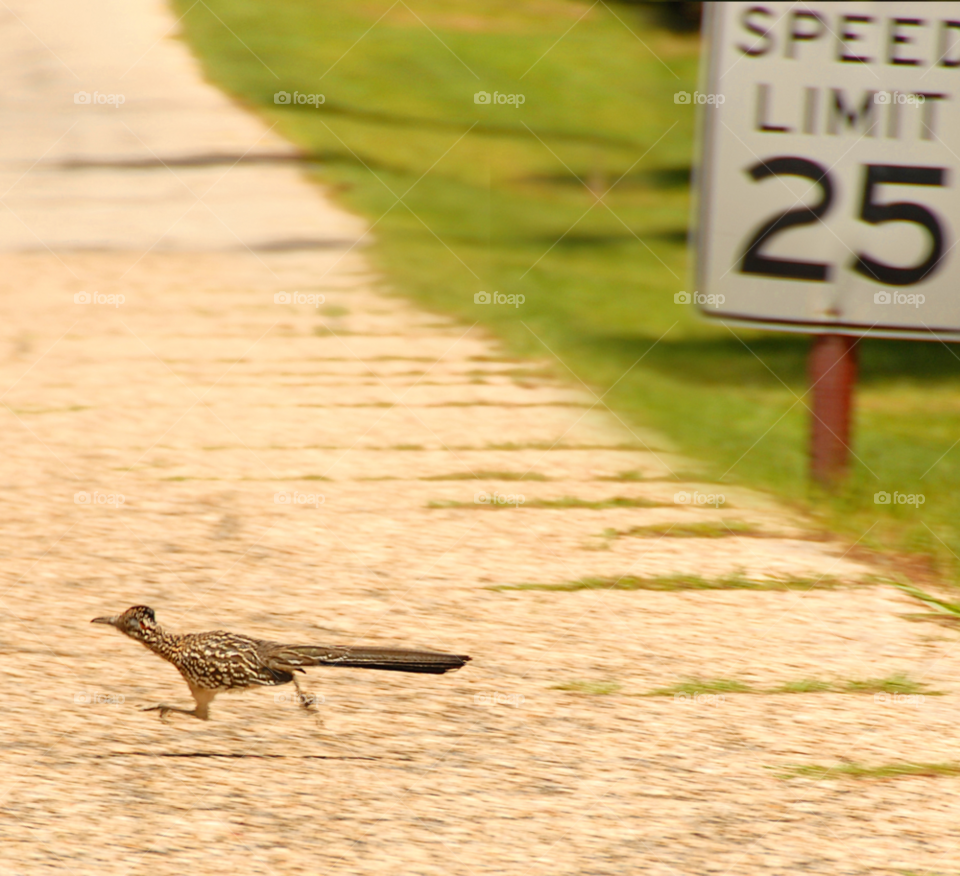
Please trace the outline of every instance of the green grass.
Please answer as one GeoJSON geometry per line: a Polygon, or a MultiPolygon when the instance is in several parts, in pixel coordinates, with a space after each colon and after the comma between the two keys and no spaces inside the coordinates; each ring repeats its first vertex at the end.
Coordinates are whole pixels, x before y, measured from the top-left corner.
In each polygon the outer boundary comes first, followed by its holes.
{"type": "Polygon", "coordinates": [[[699,51],[696,35],[668,33],[637,5],[557,0],[419,0],[415,10],[391,0],[288,0],[278,5],[252,0],[175,0],[186,38],[199,54],[208,77],[304,149],[313,175],[347,208],[369,219],[375,238],[365,253],[394,289],[432,310],[483,327],[500,339],[512,362],[557,356],[553,377],[584,380],[630,427],[661,430],[678,448],[701,461],[710,480],[766,488],[867,548],[926,554],[935,573],[960,581],[960,448],[951,449],[960,431],[960,357],[944,344],[862,341],[854,432],[857,457],[848,483],[831,496],[811,489],[806,479],[809,416],[805,408],[807,338],[706,325],[673,296],[691,288],[686,243],[694,117],[690,106],[674,104],[672,94],[696,89],[699,51]],[[925,494],[923,508],[872,502],[878,490],[925,494]],[[480,91],[524,94],[522,107],[474,104],[473,95],[480,91]],[[279,90],[327,96],[321,108],[273,103],[279,90]],[[477,291],[525,295],[522,307],[473,303],[477,291]]]}
{"type": "Polygon", "coordinates": [[[559,583],[527,583],[512,585],[495,585],[485,589],[501,591],[546,591],[569,592],[584,590],[639,590],[662,591],[703,590],[789,590],[834,589],[845,585],[837,579],[826,577],[815,579],[798,578],[755,580],[732,576],[716,579],[705,579],[698,576],[676,575],[645,578],[626,576],[619,578],[583,578],[575,581],[559,583]]]}
{"type": "Polygon", "coordinates": [[[834,686],[830,683],[822,680],[812,679],[805,679],[793,682],[787,682],[777,687],[771,692],[778,693],[808,693],[829,692],[834,690],[834,686]]]}
{"type": "Polygon", "coordinates": [[[943,762],[937,763],[922,763],[900,762],[871,767],[853,763],[830,767],[811,765],[791,765],[777,770],[778,777],[783,778],[799,777],[826,780],[847,778],[868,779],[874,778],[881,779],[923,776],[928,777],[960,776],[960,763],[943,762]]]}
{"type": "Polygon", "coordinates": [[[590,695],[608,695],[616,693],[620,691],[621,685],[615,682],[603,682],[574,681],[552,686],[551,689],[590,695]]]}
{"type": "Polygon", "coordinates": [[[919,694],[927,696],[943,696],[942,692],[930,690],[922,683],[913,681],[900,673],[884,678],[860,680],[830,681],[815,679],[805,679],[794,682],[787,682],[770,689],[758,688],[743,682],[727,679],[693,679],[668,687],[656,689],[639,695],[651,697],[680,694],[715,693],[788,694],[819,693],[840,693],[849,694],[882,693],[919,694]]]}
{"type": "Polygon", "coordinates": [[[960,876],[960,871],[952,871],[952,874],[945,871],[913,870],[894,869],[893,871],[901,875],[899,876],[960,876]]]}
{"type": "Polygon", "coordinates": [[[924,684],[916,682],[901,674],[897,674],[890,677],[859,680],[851,680],[845,683],[843,690],[850,693],[876,693],[907,694],[942,695],[941,693],[927,690],[924,684]]]}
{"type": "Polygon", "coordinates": [[[906,870],[897,869],[893,870],[901,876],[960,876],[960,871],[954,871],[950,873],[943,871],[913,870],[906,870]]]}
{"type": "Polygon", "coordinates": [[[953,619],[960,618],[960,603],[951,602],[940,599],[911,584],[906,584],[900,581],[891,581],[893,585],[910,596],[924,603],[935,610],[937,614],[953,619]]]}
{"type": "Polygon", "coordinates": [[[704,693],[750,693],[755,691],[749,685],[735,680],[727,679],[714,679],[710,680],[690,679],[689,681],[677,684],[669,687],[656,689],[640,695],[650,697],[673,696],[678,694],[693,696],[704,693]]]}

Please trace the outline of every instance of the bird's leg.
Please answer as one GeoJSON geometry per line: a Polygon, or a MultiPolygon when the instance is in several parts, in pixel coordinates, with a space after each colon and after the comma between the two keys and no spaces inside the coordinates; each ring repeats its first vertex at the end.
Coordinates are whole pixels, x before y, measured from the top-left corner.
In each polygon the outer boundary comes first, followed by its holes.
{"type": "Polygon", "coordinates": [[[142,708],[141,711],[160,711],[160,719],[166,723],[166,716],[172,712],[180,713],[199,718],[202,717],[197,714],[197,710],[189,710],[171,706],[165,704],[161,704],[156,706],[142,708]]]}
{"type": "Polygon", "coordinates": [[[197,705],[194,710],[188,710],[163,704],[143,709],[143,711],[159,710],[161,720],[164,720],[168,713],[175,712],[189,715],[205,721],[209,719],[209,705],[216,695],[216,691],[197,687],[191,683],[189,687],[197,705]]]}
{"type": "Polygon", "coordinates": [[[312,695],[306,695],[302,692],[296,677],[294,676],[292,680],[297,692],[299,702],[303,708],[309,711],[316,711],[318,710],[310,706],[316,704],[316,697],[312,695]]]}

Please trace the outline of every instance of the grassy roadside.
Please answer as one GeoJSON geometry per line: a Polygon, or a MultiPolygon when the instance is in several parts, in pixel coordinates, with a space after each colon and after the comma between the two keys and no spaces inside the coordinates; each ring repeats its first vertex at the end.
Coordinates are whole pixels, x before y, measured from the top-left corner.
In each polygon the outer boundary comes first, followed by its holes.
{"type": "Polygon", "coordinates": [[[805,339],[707,326],[673,296],[690,288],[685,240],[694,119],[690,106],[674,104],[673,93],[696,89],[698,38],[658,29],[635,6],[551,0],[425,0],[391,5],[387,0],[291,0],[275,5],[246,0],[174,1],[186,36],[211,80],[257,112],[312,157],[311,171],[348,207],[372,223],[375,243],[367,251],[397,289],[425,306],[489,328],[513,355],[557,358],[556,376],[583,380],[629,425],[654,427],[707,464],[714,479],[765,488],[814,513],[864,546],[925,554],[940,575],[960,580],[960,447],[950,451],[960,432],[960,358],[944,345],[863,341],[856,430],[858,463],[844,492],[830,497],[812,493],[806,481],[805,339]],[[924,494],[924,506],[874,504],[874,492],[924,494]],[[279,91],[325,95],[323,106],[274,104],[279,91]],[[526,297],[520,307],[473,303],[480,290],[526,297]],[[524,95],[523,106],[474,103],[475,92],[524,95]]]}

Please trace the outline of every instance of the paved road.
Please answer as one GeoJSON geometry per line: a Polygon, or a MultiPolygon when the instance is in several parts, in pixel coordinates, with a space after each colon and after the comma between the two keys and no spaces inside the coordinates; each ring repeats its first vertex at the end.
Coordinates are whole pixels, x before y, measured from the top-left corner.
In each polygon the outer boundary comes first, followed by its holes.
{"type": "Polygon", "coordinates": [[[303,180],[294,149],[205,83],[162,4],[140,0],[91,4],[20,0],[1,11],[0,184],[0,379],[5,427],[0,436],[0,665],[3,675],[0,853],[4,872],[144,873],[773,873],[956,869],[957,778],[853,782],[777,778],[771,768],[791,763],[950,761],[956,756],[956,633],[900,617],[917,609],[878,585],[792,591],[496,590],[505,585],[685,575],[860,582],[871,570],[764,497],[725,487],[723,507],[675,503],[675,493],[714,493],[660,436],[622,424],[585,387],[544,378],[536,363],[511,361],[487,336],[389,297],[363,257],[364,227],[303,180]],[[348,670],[311,673],[307,687],[323,697],[319,721],[272,691],[218,699],[210,724],[182,718],[165,725],[136,707],[190,699],[173,669],[89,618],[146,602],[172,630],[222,628],[302,642],[374,642],[459,650],[475,656],[466,670],[444,678],[398,677],[348,670]],[[814,677],[835,683],[905,672],[948,695],[898,703],[842,693],[639,697],[691,677],[736,679],[760,691],[814,677]],[[691,523],[733,528],[720,538],[679,537],[691,523]]]}

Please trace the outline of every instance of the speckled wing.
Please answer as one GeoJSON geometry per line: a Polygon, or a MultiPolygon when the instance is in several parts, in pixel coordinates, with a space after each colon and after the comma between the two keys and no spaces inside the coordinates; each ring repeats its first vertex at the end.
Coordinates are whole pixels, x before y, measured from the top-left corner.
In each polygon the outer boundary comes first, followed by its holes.
{"type": "Polygon", "coordinates": [[[270,686],[288,683],[292,680],[292,672],[280,666],[275,666],[263,658],[263,644],[269,644],[246,636],[219,631],[209,633],[185,635],[181,641],[181,646],[167,658],[175,665],[188,682],[207,689],[240,689],[257,685],[270,686]]]}

